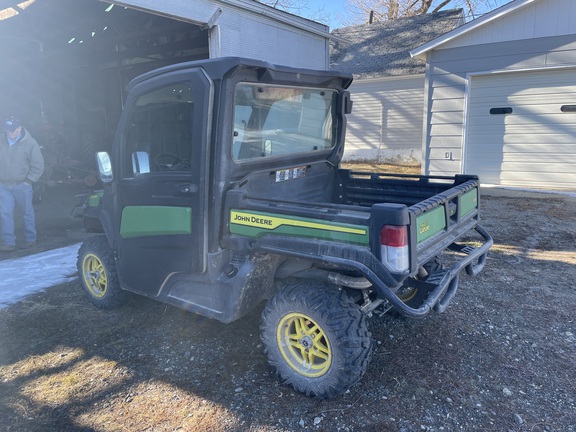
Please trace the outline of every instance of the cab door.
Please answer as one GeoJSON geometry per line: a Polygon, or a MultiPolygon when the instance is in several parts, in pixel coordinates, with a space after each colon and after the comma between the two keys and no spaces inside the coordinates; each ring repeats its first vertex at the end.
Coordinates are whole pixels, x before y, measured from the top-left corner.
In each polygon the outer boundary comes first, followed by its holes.
{"type": "Polygon", "coordinates": [[[201,273],[205,271],[206,263],[207,181],[208,170],[210,110],[211,104],[211,82],[200,68],[158,77],[140,83],[131,90],[121,122],[124,126],[115,138],[119,175],[116,182],[116,245],[120,283],[123,288],[153,297],[160,295],[162,287],[167,278],[184,273],[201,273]]]}

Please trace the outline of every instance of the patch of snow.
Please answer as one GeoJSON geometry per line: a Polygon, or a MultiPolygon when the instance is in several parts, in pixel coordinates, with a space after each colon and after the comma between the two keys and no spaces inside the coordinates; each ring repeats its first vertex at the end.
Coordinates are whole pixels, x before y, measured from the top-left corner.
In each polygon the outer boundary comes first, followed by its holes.
{"type": "Polygon", "coordinates": [[[57,285],[69,282],[77,278],[76,261],[80,243],[70,246],[19,258],[0,261],[0,309],[17,302],[29,295],[57,285]]]}

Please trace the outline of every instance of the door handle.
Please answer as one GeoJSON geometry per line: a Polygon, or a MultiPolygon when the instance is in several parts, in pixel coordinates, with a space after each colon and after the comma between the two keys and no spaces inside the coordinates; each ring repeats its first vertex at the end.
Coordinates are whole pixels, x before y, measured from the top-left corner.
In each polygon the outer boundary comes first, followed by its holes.
{"type": "Polygon", "coordinates": [[[198,192],[198,186],[193,184],[189,184],[187,185],[179,185],[178,187],[179,193],[184,194],[192,194],[198,192]]]}

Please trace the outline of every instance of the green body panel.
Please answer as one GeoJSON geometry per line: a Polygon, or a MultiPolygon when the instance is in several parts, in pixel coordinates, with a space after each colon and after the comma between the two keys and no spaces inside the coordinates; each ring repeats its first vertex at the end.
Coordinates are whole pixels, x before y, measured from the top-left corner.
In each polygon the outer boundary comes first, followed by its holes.
{"type": "Polygon", "coordinates": [[[153,206],[128,206],[123,209],[120,230],[121,238],[130,238],[148,236],[192,234],[192,223],[191,208],[185,207],[153,206]]]}
{"type": "Polygon", "coordinates": [[[87,206],[90,207],[97,207],[100,203],[101,200],[103,196],[103,191],[98,191],[100,192],[96,192],[89,195],[87,201],[87,206]]]}
{"type": "Polygon", "coordinates": [[[474,189],[461,196],[460,202],[460,206],[459,213],[460,217],[462,217],[469,213],[478,207],[478,189],[474,189]]]}
{"type": "Polygon", "coordinates": [[[416,218],[417,232],[417,243],[421,243],[446,228],[446,219],[444,206],[440,206],[428,212],[421,214],[416,218]]]}
{"type": "Polygon", "coordinates": [[[348,224],[325,222],[327,221],[257,212],[235,210],[231,210],[230,215],[230,233],[251,237],[259,237],[270,233],[282,235],[327,239],[342,242],[367,246],[369,245],[369,231],[368,227],[348,224]]]}

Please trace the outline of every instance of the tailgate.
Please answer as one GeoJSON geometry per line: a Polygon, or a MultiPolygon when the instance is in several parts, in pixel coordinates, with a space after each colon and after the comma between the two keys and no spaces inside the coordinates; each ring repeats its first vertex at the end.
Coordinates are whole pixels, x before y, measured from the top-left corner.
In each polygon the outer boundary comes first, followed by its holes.
{"type": "Polygon", "coordinates": [[[411,215],[411,238],[412,250],[417,251],[412,257],[412,263],[417,267],[427,262],[446,249],[458,238],[475,227],[479,219],[479,180],[472,179],[453,187],[448,190],[408,208],[411,215]]]}

